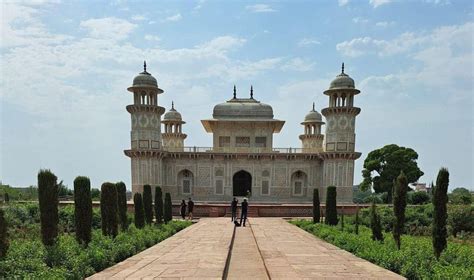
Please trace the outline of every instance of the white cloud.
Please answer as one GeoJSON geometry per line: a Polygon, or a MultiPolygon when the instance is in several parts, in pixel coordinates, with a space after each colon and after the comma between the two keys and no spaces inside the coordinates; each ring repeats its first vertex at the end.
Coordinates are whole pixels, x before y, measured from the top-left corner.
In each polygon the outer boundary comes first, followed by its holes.
{"type": "Polygon", "coordinates": [[[136,14],[138,15],[133,15],[131,18],[132,20],[137,21],[143,21],[148,19],[147,17],[143,15],[140,15],[136,14]]]}
{"type": "Polygon", "coordinates": [[[160,41],[161,39],[160,37],[155,35],[150,35],[148,34],[144,36],[145,40],[152,41],[160,41]]]}
{"type": "Polygon", "coordinates": [[[164,21],[172,22],[176,22],[181,20],[182,18],[181,14],[179,13],[176,14],[168,17],[166,17],[164,21]]]}
{"type": "Polygon", "coordinates": [[[393,1],[394,0],[369,0],[370,5],[372,5],[374,9],[375,8],[379,7],[379,6],[387,4],[393,1]]]}
{"type": "Polygon", "coordinates": [[[131,31],[135,29],[137,25],[129,22],[123,19],[116,18],[112,17],[106,18],[89,19],[84,21],[81,21],[80,26],[88,30],[90,36],[94,38],[103,39],[122,40],[128,37],[131,31]]]}
{"type": "Polygon", "coordinates": [[[344,6],[348,4],[349,2],[349,0],[338,0],[338,5],[340,6],[344,6]]]}
{"type": "Polygon", "coordinates": [[[386,28],[387,27],[396,25],[395,24],[395,22],[393,21],[380,21],[382,22],[378,22],[374,25],[376,25],[376,27],[386,28]]]}
{"type": "Polygon", "coordinates": [[[294,58],[284,64],[281,68],[283,70],[299,71],[303,72],[312,70],[315,64],[314,62],[309,62],[304,60],[304,59],[297,57],[298,58],[294,58]]]}
{"type": "Polygon", "coordinates": [[[368,19],[360,17],[356,17],[352,19],[353,22],[359,24],[357,23],[364,24],[369,22],[369,20],[368,19]]]}
{"type": "Polygon", "coordinates": [[[269,6],[270,5],[264,4],[256,4],[254,5],[250,5],[246,6],[246,9],[254,13],[262,13],[275,12],[277,11],[269,6]]]}
{"type": "Polygon", "coordinates": [[[319,45],[321,44],[317,39],[313,38],[303,38],[298,42],[298,46],[302,47],[314,45],[319,45]]]}

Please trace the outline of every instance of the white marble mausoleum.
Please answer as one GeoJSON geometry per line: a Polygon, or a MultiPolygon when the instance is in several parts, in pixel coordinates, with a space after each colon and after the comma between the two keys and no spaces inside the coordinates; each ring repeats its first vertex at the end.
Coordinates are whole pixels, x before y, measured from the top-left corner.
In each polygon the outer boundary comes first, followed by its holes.
{"type": "MultiPolygon", "coordinates": [[[[354,161],[362,155],[355,151],[355,120],[361,109],[354,106],[354,97],[361,92],[355,88],[354,80],[342,71],[330,84],[328,89],[323,92],[328,98],[328,106],[322,110],[321,114],[312,108],[301,123],[302,129],[300,148],[279,148],[273,146],[273,137],[283,129],[285,121],[276,119],[272,107],[255,99],[252,88],[249,98],[238,98],[234,87],[233,98],[214,106],[212,116],[201,121],[205,131],[213,134],[213,142],[211,147],[197,147],[184,143],[187,136],[183,127],[185,122],[173,104],[168,112],[158,104],[158,95],[164,92],[158,85],[156,80],[146,69],[145,63],[144,70],[133,79],[133,84],[128,89],[133,95],[133,103],[125,108],[131,115],[131,148],[124,151],[131,160],[132,189],[133,193],[142,191],[144,185],[159,186],[163,188],[163,193],[170,192],[173,200],[179,200],[191,197],[196,201],[209,202],[229,202],[233,196],[242,196],[250,194],[252,202],[273,203],[308,203],[312,201],[313,188],[319,189],[320,199],[324,203],[327,187],[333,185],[337,187],[337,199],[339,203],[351,203],[354,174],[354,161]],[[326,130],[323,135],[323,124],[326,130]]],[[[286,125],[299,125],[294,122],[286,125]]]]}

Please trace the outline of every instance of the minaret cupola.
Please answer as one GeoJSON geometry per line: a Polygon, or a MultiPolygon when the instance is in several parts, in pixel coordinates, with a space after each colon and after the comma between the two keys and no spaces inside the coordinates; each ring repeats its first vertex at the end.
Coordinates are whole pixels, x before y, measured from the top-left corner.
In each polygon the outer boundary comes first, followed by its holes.
{"type": "Polygon", "coordinates": [[[317,153],[323,151],[323,144],[324,136],[321,131],[321,127],[324,123],[322,120],[322,115],[315,110],[315,104],[313,103],[312,109],[305,117],[304,121],[301,123],[304,127],[304,134],[300,135],[299,137],[302,142],[302,146],[303,152],[308,153],[317,153]]]}
{"type": "Polygon", "coordinates": [[[164,133],[162,133],[163,145],[165,150],[172,151],[183,151],[184,147],[184,140],[188,136],[182,132],[182,125],[185,124],[180,113],[174,108],[174,102],[172,102],[172,106],[170,110],[165,114],[162,122],[164,125],[164,133]]]}

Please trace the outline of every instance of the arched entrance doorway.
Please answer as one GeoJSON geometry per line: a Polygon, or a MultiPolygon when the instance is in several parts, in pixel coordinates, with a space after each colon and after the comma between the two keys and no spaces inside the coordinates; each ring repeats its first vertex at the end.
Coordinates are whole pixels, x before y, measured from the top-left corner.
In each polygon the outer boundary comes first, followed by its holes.
{"type": "Polygon", "coordinates": [[[252,180],[251,174],[243,170],[240,171],[234,174],[233,179],[233,196],[246,196],[248,192],[251,192],[252,180]]]}

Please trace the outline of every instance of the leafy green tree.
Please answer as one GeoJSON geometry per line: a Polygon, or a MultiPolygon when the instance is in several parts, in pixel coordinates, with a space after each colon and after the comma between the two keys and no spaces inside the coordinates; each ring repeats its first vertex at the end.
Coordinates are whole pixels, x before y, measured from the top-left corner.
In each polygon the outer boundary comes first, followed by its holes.
{"type": "Polygon", "coordinates": [[[87,245],[91,241],[92,223],[92,216],[93,212],[92,207],[92,202],[90,190],[90,182],[89,177],[79,176],[74,179],[74,217],[76,233],[76,238],[78,242],[87,245]]]}
{"type": "Polygon", "coordinates": [[[3,209],[0,208],[0,259],[1,259],[5,257],[9,247],[8,238],[7,221],[6,221],[3,209]]]}
{"type": "Polygon", "coordinates": [[[371,217],[371,222],[370,222],[372,233],[372,239],[375,240],[383,242],[384,238],[382,231],[381,220],[380,222],[380,217],[377,213],[376,207],[375,203],[372,203],[370,215],[371,217]]]}
{"type": "Polygon", "coordinates": [[[9,194],[7,193],[4,194],[4,199],[5,203],[9,203],[10,199],[9,194]]]}
{"type": "Polygon", "coordinates": [[[119,216],[120,226],[122,230],[127,230],[129,225],[128,226],[127,207],[126,186],[124,182],[120,182],[116,183],[117,194],[118,206],[118,214],[119,216]]]}
{"type": "Polygon", "coordinates": [[[320,215],[321,211],[320,206],[319,192],[318,189],[314,189],[313,192],[313,223],[319,223],[320,219],[320,215]]]}
{"type": "Polygon", "coordinates": [[[409,204],[417,205],[421,205],[429,203],[431,198],[429,194],[425,192],[419,191],[412,191],[408,193],[408,200],[409,204]]]}
{"type": "Polygon", "coordinates": [[[162,191],[160,187],[158,186],[156,187],[155,188],[155,201],[154,205],[155,211],[156,223],[159,224],[163,223],[163,202],[162,191]]]}
{"type": "Polygon", "coordinates": [[[145,216],[144,212],[142,195],[139,193],[135,193],[134,196],[134,219],[135,227],[140,229],[144,227],[145,223],[145,216]]]}
{"type": "Polygon", "coordinates": [[[106,235],[114,237],[118,234],[118,207],[117,190],[115,184],[107,182],[102,184],[101,189],[101,196],[100,203],[102,223],[102,231],[103,235],[106,235]]]}
{"type": "Polygon", "coordinates": [[[448,218],[448,223],[451,227],[453,236],[456,237],[459,232],[464,231],[470,233],[474,232],[474,205],[453,205],[449,207],[448,218]]]}
{"type": "Polygon", "coordinates": [[[329,225],[336,225],[338,224],[337,211],[337,203],[336,205],[337,198],[337,194],[336,187],[334,186],[330,186],[327,188],[326,201],[326,206],[325,223],[329,225]]]}
{"type": "Polygon", "coordinates": [[[407,193],[408,185],[407,178],[402,170],[396,180],[393,202],[393,208],[395,219],[392,232],[398,249],[400,250],[401,244],[401,235],[403,232],[405,221],[405,211],[407,203],[407,193]]]}
{"type": "Polygon", "coordinates": [[[447,192],[449,184],[449,171],[445,168],[441,168],[439,172],[437,177],[436,184],[434,187],[433,200],[434,209],[433,216],[432,239],[433,246],[435,255],[438,260],[440,256],[447,245],[447,229],[446,225],[447,219],[447,205],[448,199],[447,192]]]}
{"type": "Polygon", "coordinates": [[[40,170],[38,174],[38,188],[40,215],[41,231],[42,241],[45,246],[51,246],[55,244],[58,233],[58,224],[59,220],[58,211],[58,185],[62,185],[57,183],[57,177],[49,170],[40,170]]]}
{"type": "Polygon", "coordinates": [[[92,188],[91,191],[91,196],[93,201],[97,201],[100,200],[100,194],[101,194],[99,189],[95,188],[92,188]]]}
{"type": "Polygon", "coordinates": [[[61,181],[58,185],[58,196],[60,197],[73,196],[73,190],[68,189],[61,181]]]}
{"type": "Polygon", "coordinates": [[[151,187],[150,185],[144,185],[143,192],[143,200],[145,215],[145,220],[147,224],[151,224],[153,221],[153,205],[151,187]]]}
{"type": "Polygon", "coordinates": [[[416,182],[424,173],[419,168],[416,161],[418,158],[418,154],[411,148],[400,147],[394,144],[390,144],[369,153],[364,162],[362,173],[364,179],[360,186],[361,190],[367,190],[372,186],[376,193],[382,193],[387,192],[388,196],[386,202],[391,202],[393,185],[394,181],[400,173],[400,171],[403,171],[407,177],[408,183],[416,182]]]}
{"type": "Polygon", "coordinates": [[[165,195],[164,208],[164,222],[167,223],[172,220],[172,204],[171,197],[170,193],[166,193],[165,195]]]}
{"type": "Polygon", "coordinates": [[[472,202],[472,196],[468,189],[464,188],[460,187],[462,188],[455,188],[449,195],[449,199],[450,203],[455,204],[471,204],[472,202]]]}

